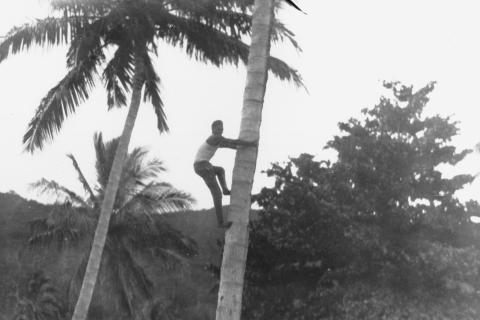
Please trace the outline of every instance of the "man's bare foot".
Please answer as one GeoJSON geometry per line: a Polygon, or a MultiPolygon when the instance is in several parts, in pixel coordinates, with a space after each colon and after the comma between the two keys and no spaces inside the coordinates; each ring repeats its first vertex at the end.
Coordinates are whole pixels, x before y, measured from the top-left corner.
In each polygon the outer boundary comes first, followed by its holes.
{"type": "Polygon", "coordinates": [[[228,229],[230,228],[233,223],[232,221],[228,221],[226,222],[225,222],[221,224],[219,224],[219,228],[228,229]]]}

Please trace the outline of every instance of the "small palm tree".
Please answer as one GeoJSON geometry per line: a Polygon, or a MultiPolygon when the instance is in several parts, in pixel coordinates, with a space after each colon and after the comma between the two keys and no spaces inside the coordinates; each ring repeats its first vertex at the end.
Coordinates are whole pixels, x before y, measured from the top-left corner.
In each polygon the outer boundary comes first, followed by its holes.
{"type": "MultiPolygon", "coordinates": [[[[147,152],[145,148],[136,148],[128,154],[120,181],[120,187],[115,200],[113,213],[107,237],[104,260],[107,265],[106,270],[115,273],[117,288],[126,299],[129,316],[134,319],[138,317],[142,304],[152,298],[152,284],[141,267],[134,258],[134,252],[141,250],[155,249],[155,255],[177,260],[196,253],[195,243],[167,225],[155,219],[155,215],[165,212],[188,209],[193,201],[190,195],[173,188],[170,184],[158,181],[159,174],[165,171],[163,163],[157,159],[146,160],[147,152]]],[[[56,205],[47,218],[35,220],[31,224],[31,235],[28,242],[32,245],[48,245],[54,243],[61,248],[84,241],[91,241],[99,214],[100,204],[104,196],[109,174],[120,138],[104,142],[101,134],[95,134],[94,139],[97,181],[93,189],[87,181],[74,156],[68,155],[78,175],[79,180],[88,196],[84,197],[52,180],[42,179],[32,184],[33,188],[44,194],[56,195],[62,201],[62,205],[56,205]]],[[[81,279],[88,257],[87,253],[73,280],[81,279]]]]}

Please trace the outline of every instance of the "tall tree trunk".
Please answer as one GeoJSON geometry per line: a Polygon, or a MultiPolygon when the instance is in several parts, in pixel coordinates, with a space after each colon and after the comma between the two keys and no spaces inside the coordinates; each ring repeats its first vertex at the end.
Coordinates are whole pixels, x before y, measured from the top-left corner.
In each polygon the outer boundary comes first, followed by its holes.
{"type": "Polygon", "coordinates": [[[77,302],[75,308],[72,320],[86,320],[91,300],[96,283],[109,226],[109,223],[126,157],[131,136],[140,105],[142,88],[144,83],[143,62],[141,55],[137,55],[135,61],[135,72],[132,87],[132,95],[129,109],[122,134],[116,151],[104,197],[99,218],[96,229],[88,262],[77,302]]]}
{"type": "MultiPolygon", "coordinates": [[[[237,150],[232,180],[232,192],[229,210],[229,219],[235,223],[226,232],[216,315],[216,320],[239,320],[241,316],[242,302],[242,295],[248,246],[248,229],[251,200],[251,192],[256,165],[257,153],[256,148],[246,148],[237,150]]],[[[252,25],[252,38],[248,60],[246,85],[244,95],[240,133],[240,139],[249,140],[255,140],[259,138],[259,133],[263,103],[267,81],[271,31],[274,13],[274,0],[255,0],[255,4],[252,25]]]]}

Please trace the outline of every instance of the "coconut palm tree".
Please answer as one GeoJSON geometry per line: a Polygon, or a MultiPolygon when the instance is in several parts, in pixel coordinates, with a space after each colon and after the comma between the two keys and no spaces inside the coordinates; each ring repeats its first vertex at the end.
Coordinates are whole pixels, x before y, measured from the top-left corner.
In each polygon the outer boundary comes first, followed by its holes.
{"type": "MultiPolygon", "coordinates": [[[[248,246],[248,229],[251,200],[251,193],[257,158],[257,150],[252,148],[245,148],[237,152],[233,171],[231,200],[229,210],[229,217],[234,223],[226,233],[221,272],[216,316],[216,320],[239,320],[241,316],[243,288],[248,246]]],[[[262,110],[267,80],[270,45],[274,20],[275,0],[255,0],[255,7],[252,26],[252,40],[248,59],[246,87],[245,88],[240,131],[240,139],[251,141],[258,141],[262,110]]]]}
{"type": "MultiPolygon", "coordinates": [[[[33,24],[12,29],[0,44],[0,62],[10,55],[29,48],[32,44],[47,45],[70,44],[67,56],[68,73],[42,100],[24,135],[25,148],[32,152],[43,147],[60,129],[65,118],[75,111],[80,104],[88,99],[90,91],[95,86],[99,68],[103,66],[102,78],[107,91],[109,108],[127,105],[127,93],[131,92],[129,109],[102,203],[100,214],[84,281],[73,319],[85,319],[95,284],[107,233],[109,223],[131,135],[144,89],[144,100],[150,101],[157,116],[157,125],[160,132],[168,130],[158,84],[159,78],[153,66],[151,55],[157,52],[156,38],[170,44],[184,47],[187,54],[202,62],[212,62],[216,67],[227,63],[236,64],[247,61],[249,46],[242,42],[242,37],[249,34],[251,29],[251,0],[210,0],[206,1],[190,0],[51,0],[54,17],[38,20],[33,24]],[[113,50],[113,55],[107,60],[107,50],[113,50]]],[[[279,59],[269,58],[268,65],[271,71],[281,79],[289,79],[301,85],[301,79],[298,73],[279,59]]],[[[273,40],[289,39],[292,44],[298,48],[292,32],[279,22],[274,22],[273,40]]]]}
{"type": "MultiPolygon", "coordinates": [[[[146,160],[147,152],[145,148],[135,148],[128,154],[120,180],[120,186],[114,204],[113,214],[107,236],[104,259],[105,269],[117,278],[118,290],[127,302],[127,311],[132,319],[138,319],[142,304],[152,297],[152,284],[141,267],[134,258],[134,252],[141,250],[155,249],[155,253],[167,259],[173,259],[194,254],[196,249],[194,242],[168,226],[155,219],[155,215],[168,211],[183,210],[189,207],[193,200],[189,195],[177,190],[167,183],[158,181],[160,175],[165,169],[162,162],[157,159],[146,160]]],[[[65,204],[54,207],[48,218],[35,220],[31,224],[31,235],[28,242],[33,245],[44,245],[55,243],[62,247],[77,243],[82,240],[90,242],[99,214],[99,205],[105,195],[108,179],[120,138],[104,142],[101,134],[95,134],[94,141],[96,156],[96,167],[97,178],[96,185],[92,188],[87,181],[74,156],[68,155],[78,175],[80,182],[88,196],[84,197],[52,180],[42,179],[32,184],[32,188],[36,189],[42,194],[56,195],[65,204]]],[[[78,268],[74,281],[82,277],[86,266],[87,258],[78,268]]],[[[76,283],[71,283],[72,289],[76,283]]]]}

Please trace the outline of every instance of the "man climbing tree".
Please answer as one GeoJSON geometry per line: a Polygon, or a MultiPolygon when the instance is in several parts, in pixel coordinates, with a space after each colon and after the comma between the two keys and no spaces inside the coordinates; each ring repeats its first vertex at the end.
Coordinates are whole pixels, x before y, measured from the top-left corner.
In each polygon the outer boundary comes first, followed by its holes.
{"type": "Polygon", "coordinates": [[[194,171],[204,180],[212,195],[219,228],[220,227],[228,228],[233,222],[228,222],[224,223],[222,205],[222,195],[230,195],[230,190],[226,184],[225,171],[222,167],[212,165],[210,161],[218,148],[230,148],[235,149],[238,147],[252,147],[258,145],[258,141],[247,141],[238,139],[234,140],[223,137],[223,122],[220,120],[216,120],[211,124],[212,135],[208,137],[206,141],[201,145],[196,155],[194,162],[194,171]]]}

